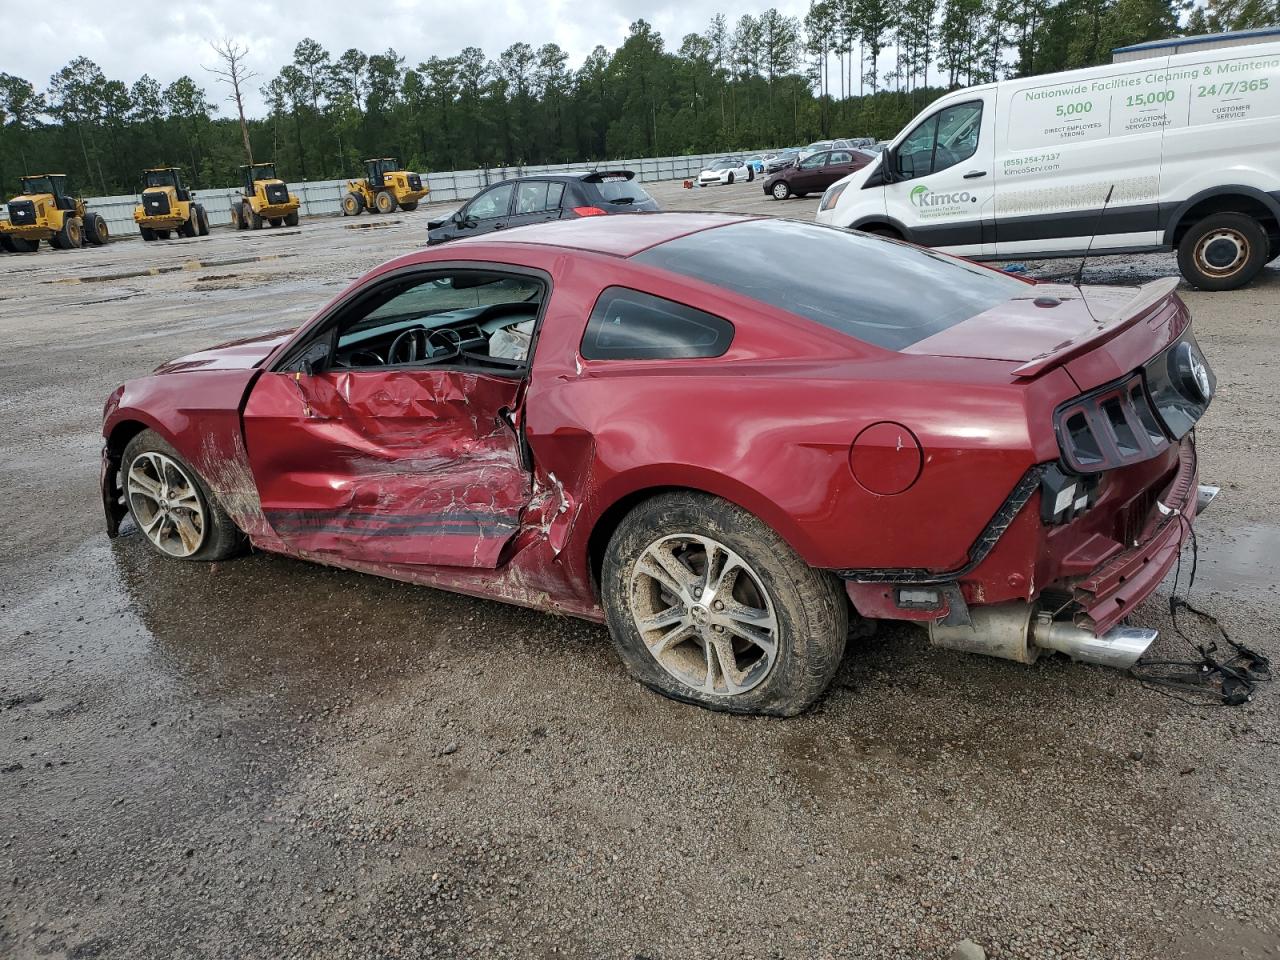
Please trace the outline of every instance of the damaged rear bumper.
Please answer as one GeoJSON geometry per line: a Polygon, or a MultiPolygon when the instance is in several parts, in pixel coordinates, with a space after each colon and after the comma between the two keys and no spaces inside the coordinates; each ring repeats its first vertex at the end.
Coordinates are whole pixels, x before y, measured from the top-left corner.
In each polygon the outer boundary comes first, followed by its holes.
{"type": "MultiPolygon", "coordinates": [[[[1034,658],[1036,623],[1047,638],[1046,615],[1062,637],[1073,630],[1068,653],[1090,649],[1086,639],[1115,637],[1118,624],[1152,593],[1178,562],[1182,547],[1191,535],[1193,519],[1214,499],[1219,489],[1198,484],[1195,448],[1189,437],[1181,443],[1161,487],[1144,496],[1151,506],[1139,531],[1128,528],[1128,543],[1092,532],[1077,535],[1065,552],[1055,550],[1053,539],[1031,533],[1041,525],[1031,496],[1019,497],[1016,489],[1008,505],[1017,511],[991,531],[996,541],[979,560],[956,572],[899,579],[900,575],[917,571],[841,571],[851,600],[862,616],[920,621],[941,627],[980,631],[993,618],[1007,628],[1015,659],[1034,658]],[[1058,576],[1032,576],[1021,596],[995,595],[1001,585],[1028,581],[1027,573],[1035,569],[1037,558],[1058,576]]],[[[1132,499],[1111,506],[1111,522],[1120,520],[1132,499]]],[[[999,656],[1009,655],[994,649],[978,649],[999,656]]],[[[1098,663],[1097,657],[1077,656],[1098,663]]],[[[1042,647],[1061,649],[1047,642],[1042,647]]],[[[976,647],[990,646],[984,639],[976,647]]]]}

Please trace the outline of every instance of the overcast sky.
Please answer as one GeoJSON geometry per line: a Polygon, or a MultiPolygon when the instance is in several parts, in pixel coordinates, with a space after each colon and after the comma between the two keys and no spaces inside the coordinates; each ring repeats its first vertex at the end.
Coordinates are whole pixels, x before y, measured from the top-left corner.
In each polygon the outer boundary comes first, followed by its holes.
{"type": "Polygon", "coordinates": [[[21,3],[21,15],[11,19],[12,31],[0,61],[0,70],[22,76],[44,90],[49,77],[78,54],[97,62],[108,78],[131,83],[146,72],[165,85],[184,73],[203,83],[213,100],[221,100],[213,78],[201,67],[216,62],[207,41],[229,35],[250,46],[249,65],[262,76],[252,82],[252,113],[263,113],[257,87],[290,60],[295,43],[309,35],[336,56],[351,46],[371,54],[393,46],[411,68],[433,55],[449,56],[470,45],[481,47],[491,59],[514,42],[561,44],[575,69],[597,43],[614,50],[621,42],[631,21],[643,17],[659,30],[671,51],[677,49],[685,33],[704,31],[715,12],[724,11],[731,24],[743,13],[757,14],[772,5],[788,15],[803,16],[808,0],[742,0],[731,6],[717,0],[594,0],[457,0],[450,2],[411,0],[100,0],[48,0],[21,3]]]}

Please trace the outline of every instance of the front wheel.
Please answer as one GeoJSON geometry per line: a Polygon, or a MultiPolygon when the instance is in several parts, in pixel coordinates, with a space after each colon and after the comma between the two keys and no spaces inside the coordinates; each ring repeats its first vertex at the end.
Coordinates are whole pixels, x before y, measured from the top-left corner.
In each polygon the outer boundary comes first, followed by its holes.
{"type": "Polygon", "coordinates": [[[733,185],[735,181],[735,177],[733,173],[729,173],[727,177],[726,183],[729,185],[733,185]]]}
{"type": "Polygon", "coordinates": [[[362,196],[352,191],[348,191],[344,196],[341,203],[342,213],[345,216],[357,216],[364,210],[365,206],[362,196]]]}
{"type": "Polygon", "coordinates": [[[84,223],[84,236],[86,241],[95,246],[102,246],[109,242],[110,236],[109,228],[104,218],[99,214],[91,212],[86,215],[84,223]]]}
{"type": "Polygon", "coordinates": [[[784,181],[779,181],[772,186],[772,195],[775,200],[784,200],[788,199],[791,193],[789,185],[784,181]]]}
{"type": "Polygon", "coordinates": [[[1219,213],[1207,217],[1195,223],[1182,238],[1178,247],[1178,262],[1181,274],[1195,287],[1208,291],[1223,291],[1243,287],[1254,279],[1266,263],[1270,245],[1266,230],[1252,217],[1237,213],[1219,213]]]}
{"type": "Polygon", "coordinates": [[[203,237],[209,235],[209,224],[207,212],[203,206],[197,206],[199,226],[198,235],[203,237]]]}
{"type": "Polygon", "coordinates": [[[621,658],[634,678],[668,697],[717,710],[748,714],[795,715],[810,706],[826,689],[839,666],[848,629],[847,606],[838,582],[831,575],[808,567],[784,540],[752,514],[723,500],[701,493],[662,494],[637,506],[621,523],[610,541],[603,563],[602,590],[607,622],[621,658]]]}
{"type": "Polygon", "coordinates": [[[229,516],[214,499],[203,480],[164,438],[152,430],[143,430],[126,445],[121,462],[121,485],[130,514],[152,548],[161,555],[176,559],[214,561],[231,556],[243,546],[244,537],[229,516]]]}

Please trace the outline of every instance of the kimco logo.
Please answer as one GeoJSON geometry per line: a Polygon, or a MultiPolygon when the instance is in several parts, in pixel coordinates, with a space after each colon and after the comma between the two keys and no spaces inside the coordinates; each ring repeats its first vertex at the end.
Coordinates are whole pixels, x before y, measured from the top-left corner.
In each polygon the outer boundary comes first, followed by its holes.
{"type": "Polygon", "coordinates": [[[967,191],[947,193],[933,193],[927,186],[921,185],[913,189],[910,194],[911,203],[918,207],[932,207],[958,204],[972,201],[976,199],[967,191]]]}

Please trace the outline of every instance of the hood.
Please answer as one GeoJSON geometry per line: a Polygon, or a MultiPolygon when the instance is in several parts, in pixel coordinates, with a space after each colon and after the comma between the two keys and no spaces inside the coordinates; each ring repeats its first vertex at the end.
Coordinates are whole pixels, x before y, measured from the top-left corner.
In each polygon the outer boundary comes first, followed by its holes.
{"type": "Polygon", "coordinates": [[[254,337],[237,340],[212,348],[171,360],[157,367],[155,372],[159,374],[175,373],[196,370],[214,370],[247,369],[255,366],[271,354],[273,350],[293,336],[293,330],[282,330],[254,337]]]}
{"type": "Polygon", "coordinates": [[[1001,361],[1019,365],[1011,372],[1018,377],[1033,377],[1055,366],[1066,366],[1076,381],[1122,375],[1158,352],[1179,335],[1190,321],[1184,306],[1174,293],[1178,279],[1169,277],[1136,288],[1098,286],[1078,288],[1067,284],[1034,284],[1026,292],[903,349],[908,354],[1001,361]],[[1111,362],[1083,364],[1078,359],[1094,352],[1108,354],[1111,362]]]}

